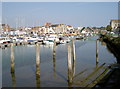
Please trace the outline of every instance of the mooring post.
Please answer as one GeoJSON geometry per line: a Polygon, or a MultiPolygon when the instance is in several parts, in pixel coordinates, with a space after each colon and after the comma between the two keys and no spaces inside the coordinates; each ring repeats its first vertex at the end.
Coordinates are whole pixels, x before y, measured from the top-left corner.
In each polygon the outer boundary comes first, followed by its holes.
{"type": "Polygon", "coordinates": [[[72,41],[72,51],[73,61],[76,61],[76,57],[75,50],[75,44],[73,39],[72,41]]]}
{"type": "Polygon", "coordinates": [[[98,64],[98,40],[96,40],[96,67],[98,64]]]}
{"type": "Polygon", "coordinates": [[[73,78],[75,74],[75,69],[76,59],[75,48],[75,44],[73,39],[72,41],[72,57],[73,61],[72,66],[72,78],[73,78]]]}
{"type": "Polygon", "coordinates": [[[38,43],[36,45],[36,86],[39,87],[40,87],[40,47],[38,43]]]}
{"type": "Polygon", "coordinates": [[[72,83],[72,65],[71,52],[72,51],[70,45],[71,44],[68,44],[68,83],[72,83]]]}
{"type": "Polygon", "coordinates": [[[54,77],[56,77],[56,41],[54,41],[53,50],[53,65],[54,77]]]}
{"type": "Polygon", "coordinates": [[[14,66],[15,68],[14,55],[14,45],[15,44],[11,43],[11,72],[12,82],[12,86],[15,87],[16,87],[16,80],[15,73],[15,69],[14,66]]]}
{"type": "Polygon", "coordinates": [[[15,73],[11,73],[12,79],[12,86],[15,87],[16,87],[16,80],[15,73]]]}
{"type": "Polygon", "coordinates": [[[12,42],[11,47],[11,73],[14,73],[15,70],[14,69],[15,64],[14,61],[14,44],[12,42]]]}

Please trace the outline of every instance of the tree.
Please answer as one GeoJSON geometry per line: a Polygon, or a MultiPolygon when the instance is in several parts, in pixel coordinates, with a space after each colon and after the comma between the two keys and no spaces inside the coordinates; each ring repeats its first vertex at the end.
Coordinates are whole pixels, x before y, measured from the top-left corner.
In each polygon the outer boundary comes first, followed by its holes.
{"type": "Polygon", "coordinates": [[[111,31],[112,29],[113,28],[109,25],[107,25],[106,29],[107,31],[111,31]]]}
{"type": "Polygon", "coordinates": [[[100,27],[101,30],[105,30],[105,27],[101,26],[103,27],[100,27]]]}

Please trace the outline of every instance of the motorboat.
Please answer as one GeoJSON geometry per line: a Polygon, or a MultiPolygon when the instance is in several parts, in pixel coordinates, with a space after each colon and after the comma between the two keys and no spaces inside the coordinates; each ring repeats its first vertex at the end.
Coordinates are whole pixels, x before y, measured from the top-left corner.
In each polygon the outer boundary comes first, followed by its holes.
{"type": "Polygon", "coordinates": [[[59,42],[59,39],[57,35],[49,35],[48,37],[47,35],[43,41],[43,44],[54,44],[54,42],[59,42]]]}
{"type": "Polygon", "coordinates": [[[11,40],[7,37],[1,37],[0,40],[0,44],[6,44],[11,43],[11,40]]]}

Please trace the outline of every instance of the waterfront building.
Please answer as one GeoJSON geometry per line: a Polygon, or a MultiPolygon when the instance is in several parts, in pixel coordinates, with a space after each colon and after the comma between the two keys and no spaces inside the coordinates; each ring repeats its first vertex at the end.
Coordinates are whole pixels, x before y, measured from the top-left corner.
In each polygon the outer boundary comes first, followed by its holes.
{"type": "Polygon", "coordinates": [[[51,25],[51,27],[55,32],[56,33],[70,33],[70,31],[74,29],[73,26],[64,24],[55,24],[51,25]]]}
{"type": "Polygon", "coordinates": [[[53,24],[48,22],[47,23],[46,22],[44,26],[47,27],[49,27],[53,24]]]}
{"type": "Polygon", "coordinates": [[[94,32],[94,30],[90,27],[86,27],[88,28],[83,27],[80,31],[82,34],[87,35],[95,33],[94,32]]]}
{"type": "Polygon", "coordinates": [[[38,29],[38,34],[46,34],[51,33],[55,33],[53,29],[51,27],[47,27],[43,26],[38,29]]]}
{"type": "Polygon", "coordinates": [[[66,26],[66,27],[69,31],[75,28],[72,27],[74,26],[69,25],[66,26]]]}
{"type": "Polygon", "coordinates": [[[55,24],[51,25],[52,29],[56,32],[54,33],[64,33],[65,25],[63,24],[55,24]]]}
{"type": "Polygon", "coordinates": [[[110,24],[112,28],[112,31],[116,30],[119,26],[120,28],[120,20],[112,20],[111,19],[110,24]]]}
{"type": "Polygon", "coordinates": [[[24,29],[25,31],[33,29],[30,27],[25,27],[24,29]]]}
{"type": "Polygon", "coordinates": [[[10,26],[7,24],[2,24],[2,28],[4,32],[10,32],[10,26]]]}

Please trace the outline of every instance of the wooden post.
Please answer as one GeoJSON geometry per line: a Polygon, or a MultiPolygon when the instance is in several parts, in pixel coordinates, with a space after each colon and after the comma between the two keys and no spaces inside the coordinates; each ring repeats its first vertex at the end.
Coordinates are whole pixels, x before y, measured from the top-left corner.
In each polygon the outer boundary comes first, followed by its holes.
{"type": "Polygon", "coordinates": [[[11,73],[12,79],[12,86],[15,87],[16,87],[16,80],[15,73],[11,73]]]}
{"type": "Polygon", "coordinates": [[[70,83],[71,85],[72,81],[72,66],[71,53],[71,48],[69,44],[68,45],[68,85],[70,83]]]}
{"type": "Polygon", "coordinates": [[[73,61],[76,61],[75,49],[75,44],[73,39],[72,42],[72,49],[73,61]]]}
{"type": "Polygon", "coordinates": [[[74,78],[75,74],[75,69],[76,61],[73,61],[72,70],[72,78],[74,78]]]}
{"type": "Polygon", "coordinates": [[[72,57],[73,61],[72,66],[72,79],[75,75],[75,70],[76,58],[75,51],[75,47],[74,40],[72,40],[72,57]]]}
{"type": "Polygon", "coordinates": [[[40,87],[40,48],[39,44],[36,44],[36,86],[39,87],[40,87]]]}
{"type": "Polygon", "coordinates": [[[98,40],[96,40],[96,67],[98,64],[98,40]]]}
{"type": "Polygon", "coordinates": [[[56,41],[54,41],[53,52],[53,67],[54,75],[56,78],[56,41]]]}
{"type": "Polygon", "coordinates": [[[14,64],[15,66],[14,61],[14,47],[13,46],[15,45],[11,44],[11,73],[14,73],[15,69],[14,71],[14,64]]]}
{"type": "Polygon", "coordinates": [[[16,87],[16,80],[15,73],[15,69],[14,66],[15,68],[14,57],[14,46],[13,48],[14,44],[12,42],[11,47],[11,72],[12,82],[12,86],[15,87],[16,87]]]}

